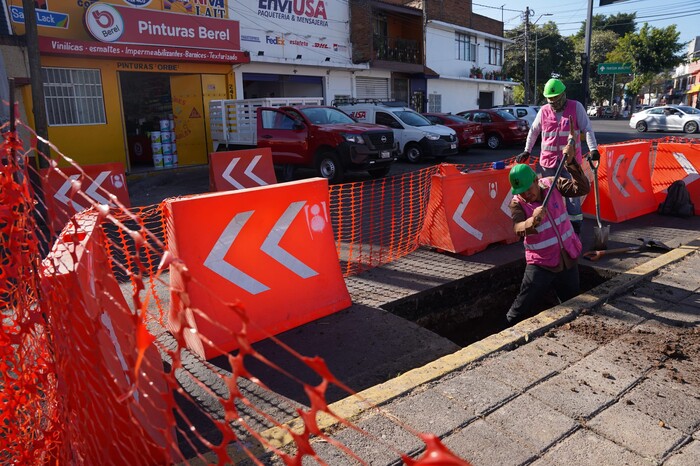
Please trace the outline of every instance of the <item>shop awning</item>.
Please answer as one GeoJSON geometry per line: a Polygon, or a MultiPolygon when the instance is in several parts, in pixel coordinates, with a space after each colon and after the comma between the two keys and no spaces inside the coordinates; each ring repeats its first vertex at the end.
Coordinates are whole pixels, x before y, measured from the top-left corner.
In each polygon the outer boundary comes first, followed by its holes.
{"type": "Polygon", "coordinates": [[[697,93],[700,92],[700,83],[698,84],[694,84],[691,88],[691,89],[687,91],[687,94],[697,93]]]}
{"type": "Polygon", "coordinates": [[[439,78],[439,73],[424,65],[422,67],[422,71],[418,73],[413,73],[412,76],[418,78],[428,79],[432,79],[439,78]]]}

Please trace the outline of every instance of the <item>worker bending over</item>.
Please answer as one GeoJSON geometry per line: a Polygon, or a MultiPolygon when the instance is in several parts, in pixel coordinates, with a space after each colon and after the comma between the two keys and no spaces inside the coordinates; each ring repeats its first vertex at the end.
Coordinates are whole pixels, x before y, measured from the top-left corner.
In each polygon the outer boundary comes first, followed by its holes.
{"type": "Polygon", "coordinates": [[[533,304],[541,299],[552,285],[561,303],[579,294],[579,275],[577,262],[582,250],[581,242],[567,213],[565,199],[586,195],[590,190],[590,184],[582,169],[575,148],[575,141],[571,138],[562,153],[567,157],[565,166],[571,178],[560,177],[555,181],[553,177],[538,178],[534,170],[527,164],[517,164],[510,170],[509,177],[514,197],[509,205],[515,233],[524,238],[526,268],[519,293],[506,315],[508,322],[512,324],[531,316],[533,304]],[[550,189],[554,189],[545,208],[542,203],[550,189]]]}

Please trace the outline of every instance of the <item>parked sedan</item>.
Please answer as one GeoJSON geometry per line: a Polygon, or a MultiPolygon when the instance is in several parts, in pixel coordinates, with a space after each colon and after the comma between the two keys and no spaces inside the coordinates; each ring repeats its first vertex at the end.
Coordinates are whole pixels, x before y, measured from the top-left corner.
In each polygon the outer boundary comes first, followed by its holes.
{"type": "Polygon", "coordinates": [[[519,119],[506,111],[495,109],[479,109],[460,112],[458,114],[473,122],[481,123],[484,129],[487,146],[492,149],[497,149],[503,145],[524,143],[527,137],[529,126],[526,120],[519,119]]]}
{"type": "Polygon", "coordinates": [[[633,114],[630,120],[630,127],[635,129],[639,132],[644,132],[648,130],[667,131],[682,131],[686,133],[696,133],[700,127],[700,110],[689,106],[667,105],[646,109],[633,114]]]}
{"type": "Polygon", "coordinates": [[[440,124],[454,129],[457,134],[459,146],[459,150],[466,150],[470,147],[476,144],[482,144],[485,140],[485,136],[483,126],[479,123],[475,123],[461,116],[443,113],[422,113],[428,120],[435,124],[440,124]]]}

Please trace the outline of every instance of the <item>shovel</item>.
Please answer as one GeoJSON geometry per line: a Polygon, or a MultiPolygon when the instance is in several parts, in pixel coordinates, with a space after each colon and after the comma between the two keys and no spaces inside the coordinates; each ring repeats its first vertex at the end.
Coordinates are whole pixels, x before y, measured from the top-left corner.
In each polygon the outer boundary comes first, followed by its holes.
{"type": "Polygon", "coordinates": [[[609,225],[603,226],[600,219],[600,205],[598,185],[598,172],[599,160],[594,161],[589,157],[589,163],[593,173],[594,190],[597,226],[594,226],[593,233],[594,231],[594,243],[593,250],[603,250],[607,249],[607,245],[610,227],[609,225]]]}

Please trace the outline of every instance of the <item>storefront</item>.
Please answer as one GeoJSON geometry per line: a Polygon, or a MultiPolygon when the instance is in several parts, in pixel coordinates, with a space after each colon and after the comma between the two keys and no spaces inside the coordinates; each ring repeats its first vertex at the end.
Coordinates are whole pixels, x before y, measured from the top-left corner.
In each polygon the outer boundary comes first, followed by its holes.
{"type": "MultiPolygon", "coordinates": [[[[214,2],[222,7],[199,5],[195,8],[188,2],[166,2],[168,12],[149,2],[130,0],[131,5],[147,5],[143,7],[95,3],[84,8],[74,4],[48,5],[37,12],[37,18],[46,107],[50,140],[64,154],[82,164],[122,162],[128,171],[207,163],[211,144],[208,109],[210,100],[237,97],[232,65],[249,62],[249,56],[240,50],[239,22],[228,20],[227,2],[214,2]]],[[[20,0],[13,0],[10,7],[13,28],[16,34],[23,34],[23,14],[20,0]]],[[[25,101],[32,102],[28,89],[25,101]]]]}

